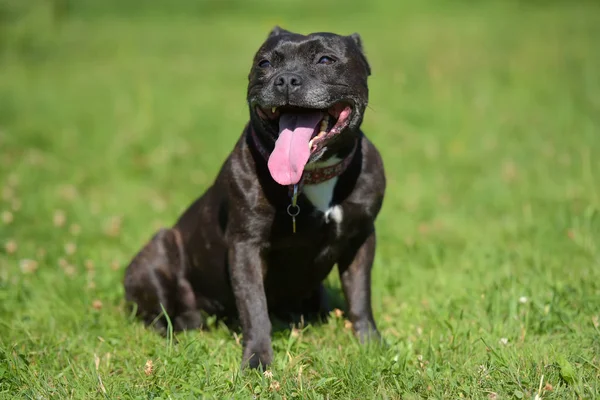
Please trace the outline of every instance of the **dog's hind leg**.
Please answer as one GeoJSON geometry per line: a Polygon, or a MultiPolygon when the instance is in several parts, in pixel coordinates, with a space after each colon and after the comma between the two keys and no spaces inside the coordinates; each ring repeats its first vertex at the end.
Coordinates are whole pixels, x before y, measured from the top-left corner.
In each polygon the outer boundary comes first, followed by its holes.
{"type": "Polygon", "coordinates": [[[154,324],[161,333],[165,333],[167,328],[167,320],[164,313],[170,318],[174,330],[194,329],[203,326],[201,314],[197,308],[196,299],[193,289],[186,277],[187,259],[179,232],[174,229],[160,229],[154,236],[134,258],[129,265],[126,271],[124,281],[126,300],[137,305],[137,314],[148,325],[154,324]]]}
{"type": "Polygon", "coordinates": [[[318,319],[325,320],[331,310],[328,299],[326,290],[323,283],[320,283],[318,287],[311,293],[311,295],[302,301],[300,313],[310,320],[316,320],[318,319]]]}

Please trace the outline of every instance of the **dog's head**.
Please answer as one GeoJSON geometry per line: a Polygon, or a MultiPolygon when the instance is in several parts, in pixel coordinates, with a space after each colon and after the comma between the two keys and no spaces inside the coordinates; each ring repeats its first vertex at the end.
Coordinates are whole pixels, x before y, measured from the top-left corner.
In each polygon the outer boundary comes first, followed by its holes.
{"type": "Polygon", "coordinates": [[[253,127],[262,137],[275,143],[269,162],[270,173],[277,182],[284,185],[298,183],[306,164],[321,160],[324,154],[332,154],[332,150],[354,140],[359,133],[359,129],[368,100],[367,78],[370,74],[370,68],[363,51],[359,34],[344,36],[331,33],[314,33],[304,36],[275,27],[257,53],[249,76],[248,99],[253,127]]]}

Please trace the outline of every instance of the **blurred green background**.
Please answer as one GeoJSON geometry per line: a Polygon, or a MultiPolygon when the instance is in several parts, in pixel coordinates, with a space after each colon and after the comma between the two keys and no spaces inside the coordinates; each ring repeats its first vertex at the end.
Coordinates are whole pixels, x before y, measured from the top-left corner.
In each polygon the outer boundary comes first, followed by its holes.
{"type": "MultiPolygon", "coordinates": [[[[599,394],[600,303],[600,3],[596,1],[281,1],[0,0],[0,396],[38,398],[176,398],[189,395],[212,398],[534,398],[591,398],[599,394]],[[389,185],[378,227],[379,245],[373,277],[373,300],[376,318],[390,347],[368,350],[358,346],[340,317],[320,325],[276,331],[273,376],[239,372],[240,334],[217,324],[211,332],[188,332],[166,341],[135,322],[123,307],[122,275],[129,259],[159,226],[171,225],[182,211],[209,186],[247,121],[245,93],[252,56],[275,24],[296,32],[332,31],[340,34],[361,33],[373,74],[370,80],[371,99],[363,127],[383,154],[389,185]]],[[[333,292],[340,286],[335,272],[329,279],[333,292]]]]}

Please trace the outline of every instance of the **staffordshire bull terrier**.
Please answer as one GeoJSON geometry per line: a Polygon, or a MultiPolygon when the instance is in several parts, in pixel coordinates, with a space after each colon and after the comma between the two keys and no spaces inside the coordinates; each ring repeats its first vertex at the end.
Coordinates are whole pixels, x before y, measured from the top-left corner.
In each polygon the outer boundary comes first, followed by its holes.
{"type": "Polygon", "coordinates": [[[343,36],[331,33],[297,34],[275,27],[256,54],[250,71],[247,95],[250,119],[235,147],[224,163],[213,185],[187,209],[172,228],[160,230],[133,259],[127,269],[124,281],[126,300],[136,305],[138,315],[147,323],[165,331],[167,314],[175,330],[201,328],[205,313],[228,318],[239,316],[243,335],[242,366],[266,368],[273,360],[270,314],[276,315],[328,313],[322,282],[337,263],[352,328],[361,341],[379,338],[371,307],[371,272],[376,246],[375,221],[383,202],[385,187],[384,167],[379,152],[360,129],[368,99],[367,79],[370,69],[358,34],[343,36]]]}

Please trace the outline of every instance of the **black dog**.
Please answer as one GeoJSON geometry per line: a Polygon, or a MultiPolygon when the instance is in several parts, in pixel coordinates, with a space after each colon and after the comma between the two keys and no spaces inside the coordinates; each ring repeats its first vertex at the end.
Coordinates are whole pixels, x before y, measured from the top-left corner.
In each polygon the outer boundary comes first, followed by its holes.
{"type": "Polygon", "coordinates": [[[181,217],[173,228],[160,230],[130,263],[124,281],[127,300],[136,303],[138,314],[147,322],[165,328],[164,309],[177,330],[201,327],[203,323],[201,311],[221,317],[240,315],[244,345],[242,365],[266,367],[272,360],[270,313],[321,313],[327,311],[322,282],[337,263],[348,307],[348,316],[359,339],[380,338],[372,315],[370,278],[375,249],[375,219],[382,205],[385,188],[384,170],[380,154],[360,129],[368,98],[367,78],[370,74],[370,67],[363,53],[359,35],[343,36],[329,33],[297,34],[275,27],[256,55],[249,77],[248,96],[250,121],[212,186],[181,217]]]}

